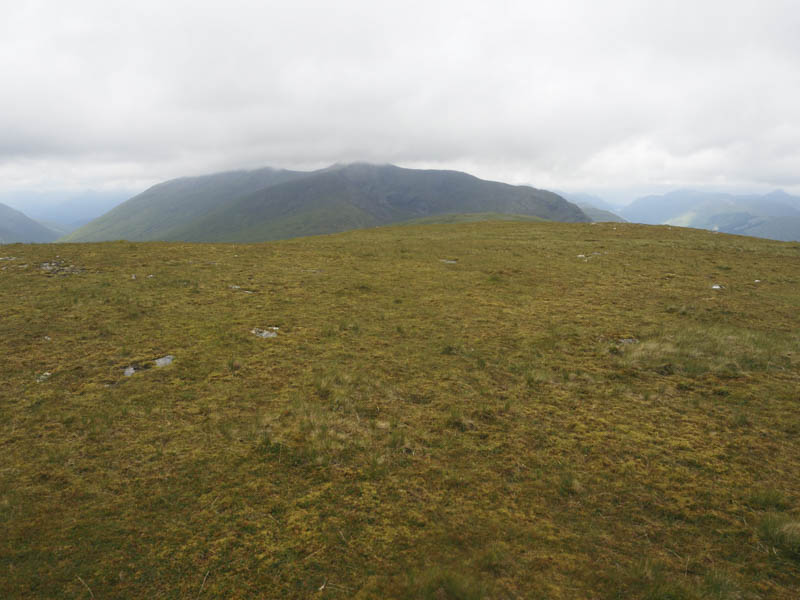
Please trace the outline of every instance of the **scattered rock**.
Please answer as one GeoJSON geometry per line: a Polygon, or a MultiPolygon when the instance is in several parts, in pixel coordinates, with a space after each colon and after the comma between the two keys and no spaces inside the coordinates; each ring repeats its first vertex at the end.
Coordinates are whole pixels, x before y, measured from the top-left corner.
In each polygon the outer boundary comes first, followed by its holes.
{"type": "Polygon", "coordinates": [[[636,344],[640,341],[636,338],[631,337],[629,338],[622,338],[617,341],[621,344],[636,344]]]}
{"type": "Polygon", "coordinates": [[[40,269],[50,275],[68,275],[81,273],[85,270],[76,266],[71,264],[68,265],[65,261],[55,260],[57,261],[45,262],[40,264],[40,269]]]}
{"type": "Polygon", "coordinates": [[[130,377],[139,372],[152,368],[154,365],[159,368],[171,365],[175,358],[173,355],[166,355],[166,356],[142,363],[136,363],[125,368],[123,372],[125,377],[130,377]]]}
{"type": "Polygon", "coordinates": [[[134,274],[131,275],[131,280],[136,280],[136,275],[134,274]]]}
{"type": "Polygon", "coordinates": [[[52,373],[48,372],[45,372],[36,377],[36,379],[37,383],[41,383],[47,380],[51,377],[52,373]]]}
{"type": "Polygon", "coordinates": [[[162,367],[170,365],[174,360],[174,355],[166,355],[166,356],[156,359],[155,362],[156,367],[162,367]]]}
{"type": "Polygon", "coordinates": [[[440,262],[447,264],[458,264],[458,260],[448,259],[440,259],[440,262]]]}
{"type": "Polygon", "coordinates": [[[277,331],[280,329],[277,327],[269,327],[266,329],[255,328],[251,330],[251,333],[261,338],[272,338],[277,337],[277,331]]]}
{"type": "Polygon", "coordinates": [[[150,274],[148,275],[147,276],[148,280],[149,279],[154,277],[154,275],[150,274]]]}
{"type": "Polygon", "coordinates": [[[44,338],[44,340],[50,342],[48,341],[52,341],[52,338],[49,336],[45,335],[44,338]]]}
{"type": "Polygon", "coordinates": [[[577,254],[577,258],[585,259],[586,257],[587,256],[583,254],[579,254],[578,256],[577,254]]]}
{"type": "Polygon", "coordinates": [[[6,256],[8,257],[0,257],[0,261],[11,261],[16,260],[16,257],[10,256],[6,256]]]}
{"type": "Polygon", "coordinates": [[[711,289],[718,290],[724,289],[724,287],[718,284],[713,284],[711,287],[711,289]]]}
{"type": "Polygon", "coordinates": [[[760,279],[756,279],[755,281],[754,279],[754,283],[760,283],[761,281],[760,279]]]}

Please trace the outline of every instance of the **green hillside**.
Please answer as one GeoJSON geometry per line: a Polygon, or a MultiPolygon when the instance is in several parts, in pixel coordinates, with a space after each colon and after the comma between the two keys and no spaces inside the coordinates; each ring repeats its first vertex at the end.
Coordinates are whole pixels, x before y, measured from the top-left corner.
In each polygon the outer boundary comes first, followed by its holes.
{"type": "Polygon", "coordinates": [[[449,224],[472,223],[487,221],[514,221],[537,222],[545,221],[543,218],[527,215],[492,213],[468,213],[464,214],[445,214],[422,218],[409,221],[402,224],[411,225],[440,224],[449,224]]]}
{"type": "Polygon", "coordinates": [[[615,213],[607,210],[604,210],[588,204],[579,204],[579,206],[584,213],[594,222],[627,222],[622,218],[615,213]]]}
{"type": "Polygon", "coordinates": [[[733,234],[753,236],[783,241],[800,241],[800,216],[783,216],[779,217],[759,216],[748,213],[738,213],[732,212],[699,219],[694,226],[707,228],[733,234]]]}
{"type": "Polygon", "coordinates": [[[482,222],[381,228],[262,244],[117,243],[3,246],[0,256],[0,449],[0,598],[476,598],[794,600],[800,583],[800,245],[686,229],[625,224],[482,222]]]}
{"type": "Polygon", "coordinates": [[[56,232],[31,219],[21,212],[10,207],[4,204],[0,203],[0,244],[7,244],[19,242],[28,243],[44,243],[53,241],[59,236],[56,232]]]}
{"type": "Polygon", "coordinates": [[[187,196],[187,184],[178,185],[182,180],[156,186],[67,237],[63,241],[95,241],[112,239],[223,242],[254,242],[339,232],[347,230],[396,223],[443,214],[482,213],[524,214],[551,220],[579,222],[589,220],[579,208],[553,193],[524,186],[515,186],[482,180],[461,172],[405,169],[389,165],[350,164],[340,165],[308,173],[276,171],[268,184],[242,194],[241,188],[231,189],[225,179],[230,173],[191,181],[191,197],[187,196]]]}
{"type": "Polygon", "coordinates": [[[196,177],[187,177],[168,181],[152,187],[64,237],[59,241],[100,241],[126,239],[131,240],[148,240],[173,239],[172,231],[188,222],[206,215],[224,203],[243,195],[303,175],[299,172],[267,168],[251,171],[236,171],[196,177]]]}

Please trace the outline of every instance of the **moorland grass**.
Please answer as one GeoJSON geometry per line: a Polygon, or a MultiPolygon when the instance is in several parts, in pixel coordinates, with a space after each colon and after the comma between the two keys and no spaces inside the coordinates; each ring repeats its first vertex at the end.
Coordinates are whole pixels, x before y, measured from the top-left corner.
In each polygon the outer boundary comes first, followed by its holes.
{"type": "Polygon", "coordinates": [[[126,243],[0,246],[0,280],[0,598],[309,598],[795,598],[800,581],[797,535],[800,483],[800,339],[800,245],[683,229],[619,224],[488,223],[386,228],[258,245],[126,243]],[[275,338],[257,338],[250,330],[279,327],[275,338]],[[158,369],[153,360],[173,354],[175,363],[158,369]],[[41,263],[56,261],[63,267],[43,271],[41,263]]]}

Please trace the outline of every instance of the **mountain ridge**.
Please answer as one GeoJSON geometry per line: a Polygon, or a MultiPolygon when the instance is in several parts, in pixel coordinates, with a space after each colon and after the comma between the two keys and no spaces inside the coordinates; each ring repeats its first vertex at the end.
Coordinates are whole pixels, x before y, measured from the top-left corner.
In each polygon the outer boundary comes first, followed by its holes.
{"type": "Polygon", "coordinates": [[[5,244],[22,242],[27,243],[46,243],[54,241],[59,237],[58,233],[29,217],[20,211],[0,202],[0,243],[5,244]]]}
{"type": "Polygon", "coordinates": [[[61,240],[66,241],[102,241],[111,239],[220,242],[254,242],[336,232],[359,228],[397,223],[439,214],[462,213],[501,213],[531,215],[551,220],[585,222],[590,220],[578,207],[552,192],[485,180],[457,171],[406,169],[392,165],[376,165],[359,162],[337,165],[310,172],[290,171],[268,167],[255,171],[236,171],[167,181],[156,185],[61,240]]]}

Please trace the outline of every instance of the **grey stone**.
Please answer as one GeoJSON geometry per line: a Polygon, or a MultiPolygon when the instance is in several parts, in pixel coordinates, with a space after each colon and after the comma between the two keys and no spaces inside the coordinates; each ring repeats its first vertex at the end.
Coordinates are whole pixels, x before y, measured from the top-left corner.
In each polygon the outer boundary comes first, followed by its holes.
{"type": "Polygon", "coordinates": [[[251,333],[261,338],[272,338],[277,337],[277,331],[280,329],[277,327],[269,327],[266,329],[255,328],[251,330],[251,333]]]}
{"type": "Polygon", "coordinates": [[[163,367],[171,364],[174,360],[174,355],[167,355],[166,356],[156,359],[155,362],[156,367],[163,367]]]}

